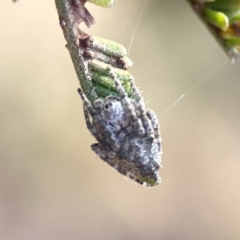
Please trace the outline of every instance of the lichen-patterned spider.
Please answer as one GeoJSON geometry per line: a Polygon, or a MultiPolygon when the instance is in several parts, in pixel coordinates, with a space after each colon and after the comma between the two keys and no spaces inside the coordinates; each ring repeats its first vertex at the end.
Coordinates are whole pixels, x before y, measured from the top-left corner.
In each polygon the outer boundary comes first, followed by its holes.
{"type": "Polygon", "coordinates": [[[97,99],[93,106],[81,89],[77,89],[83,101],[84,114],[87,127],[98,142],[91,145],[92,150],[103,160],[122,174],[141,184],[148,186],[153,186],[160,183],[159,170],[161,167],[161,139],[159,133],[158,121],[154,112],[151,109],[145,110],[145,105],[140,93],[136,87],[133,78],[130,81],[134,96],[134,99],[129,98],[123,87],[110,67],[108,69],[109,73],[115,84],[119,97],[111,96],[104,99],[97,99]]]}

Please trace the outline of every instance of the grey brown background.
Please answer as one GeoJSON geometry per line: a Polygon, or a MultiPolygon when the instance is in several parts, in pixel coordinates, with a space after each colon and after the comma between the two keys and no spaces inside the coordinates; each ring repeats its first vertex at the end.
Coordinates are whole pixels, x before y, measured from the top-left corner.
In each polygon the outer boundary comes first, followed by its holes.
{"type": "MultiPolygon", "coordinates": [[[[81,101],[76,91],[78,84],[64,41],[53,1],[32,1],[20,0],[16,5],[9,1],[0,0],[0,176],[0,240],[7,240],[66,240],[82,239],[87,240],[136,240],[198,240],[227,239],[236,240],[240,239],[240,94],[240,60],[233,66],[211,36],[190,9],[185,1],[170,1],[148,0],[138,28],[134,35],[130,56],[135,66],[130,70],[150,107],[155,110],[160,119],[164,153],[163,157],[162,184],[150,189],[138,185],[126,179],[101,161],[90,150],[90,145],[94,140],[87,130],[83,118],[81,101]],[[184,98],[173,107],[173,103],[184,93],[184,98]]],[[[144,0],[116,0],[115,8],[106,10],[88,4],[89,8],[96,18],[97,24],[88,31],[92,34],[117,41],[128,47],[144,5],[144,0]]]]}

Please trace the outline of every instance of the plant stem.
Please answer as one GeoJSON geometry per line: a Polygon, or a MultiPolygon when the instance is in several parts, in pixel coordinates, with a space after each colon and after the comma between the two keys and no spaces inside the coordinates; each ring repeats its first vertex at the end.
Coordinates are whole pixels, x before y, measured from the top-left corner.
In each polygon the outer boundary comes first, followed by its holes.
{"type": "Polygon", "coordinates": [[[74,13],[73,15],[71,4],[69,0],[55,0],[56,5],[59,17],[60,25],[61,26],[67,43],[67,47],[69,51],[79,82],[84,92],[90,100],[98,98],[97,97],[97,95],[95,91],[90,77],[88,73],[88,68],[85,62],[82,54],[83,54],[79,41],[79,34],[85,34],[79,30],[76,26],[76,23],[74,13]]]}

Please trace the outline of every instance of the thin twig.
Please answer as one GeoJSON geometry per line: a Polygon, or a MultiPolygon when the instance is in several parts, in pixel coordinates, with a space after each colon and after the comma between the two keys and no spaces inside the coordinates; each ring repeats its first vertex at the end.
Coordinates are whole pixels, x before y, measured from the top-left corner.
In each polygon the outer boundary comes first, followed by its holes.
{"type": "MultiPolygon", "coordinates": [[[[96,99],[97,95],[95,91],[90,77],[88,73],[88,69],[85,62],[82,54],[83,52],[80,45],[79,38],[80,35],[84,36],[84,33],[79,30],[77,24],[78,25],[80,21],[84,21],[84,19],[80,19],[79,21],[76,21],[76,16],[73,11],[72,0],[55,0],[56,5],[59,17],[60,25],[61,26],[67,43],[67,47],[69,51],[72,61],[80,83],[81,87],[89,99],[96,99]]],[[[83,5],[82,10],[86,10],[83,5]]]]}

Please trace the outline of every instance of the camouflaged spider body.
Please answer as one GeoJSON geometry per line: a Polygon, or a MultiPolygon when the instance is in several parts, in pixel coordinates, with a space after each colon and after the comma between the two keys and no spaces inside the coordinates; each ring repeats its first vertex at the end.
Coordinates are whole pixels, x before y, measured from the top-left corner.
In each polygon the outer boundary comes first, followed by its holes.
{"type": "Polygon", "coordinates": [[[142,98],[132,79],[131,80],[131,85],[135,99],[130,99],[119,81],[111,69],[109,68],[109,74],[114,81],[119,97],[110,96],[104,99],[99,99],[95,101],[94,106],[90,103],[81,89],[77,89],[83,101],[84,114],[87,127],[99,143],[92,144],[91,148],[99,157],[122,174],[141,184],[149,186],[157,185],[160,181],[159,173],[161,158],[161,140],[159,134],[158,122],[156,116],[152,110],[145,110],[145,106],[142,98]]]}

